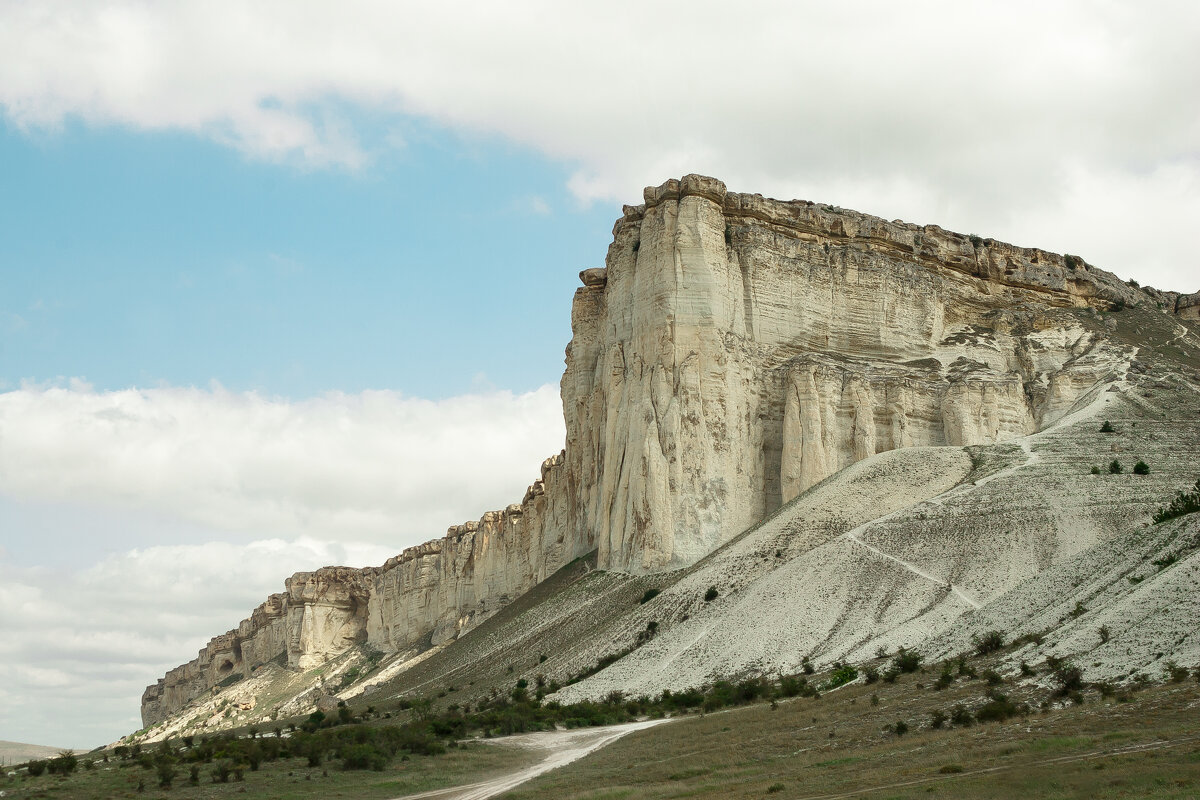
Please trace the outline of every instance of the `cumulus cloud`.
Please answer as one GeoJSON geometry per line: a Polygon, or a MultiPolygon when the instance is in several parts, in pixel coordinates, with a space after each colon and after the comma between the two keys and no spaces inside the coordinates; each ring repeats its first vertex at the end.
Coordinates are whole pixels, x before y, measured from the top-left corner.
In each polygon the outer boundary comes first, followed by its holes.
{"type": "Polygon", "coordinates": [[[189,660],[212,636],[236,626],[292,573],[332,564],[376,566],[404,547],[444,534],[447,526],[519,500],[545,457],[561,449],[564,434],[557,390],[550,386],[522,395],[492,389],[437,402],[391,393],[334,394],[292,402],[249,393],[177,388],[99,392],[75,381],[67,386],[31,387],[0,394],[0,610],[0,739],[91,747],[138,729],[141,691],[170,668],[189,660]],[[142,527],[153,545],[131,549],[125,518],[142,527]]]}
{"type": "MultiPolygon", "coordinates": [[[[221,390],[165,388],[99,392],[79,382],[66,387],[28,387],[0,394],[0,493],[24,502],[61,503],[149,512],[219,531],[382,544],[398,550],[444,534],[446,528],[521,499],[526,486],[539,476],[540,461],[562,449],[564,432],[557,389],[548,385],[526,395],[494,390],[435,402],[380,390],[354,395],[335,393],[295,402],[221,390]]],[[[192,528],[178,527],[180,537],[194,537],[192,528]]]]}
{"type": "Polygon", "coordinates": [[[0,102],[10,119],[31,130],[75,118],[152,130],[183,129],[219,140],[257,157],[361,167],[380,143],[364,142],[350,109],[422,117],[460,131],[499,134],[573,166],[570,187],[580,199],[633,200],[643,185],[694,170],[719,175],[734,189],[813,199],[1038,245],[1044,229],[1081,232],[1071,247],[1096,263],[1169,287],[1193,281],[1187,231],[1164,230],[1153,214],[1162,207],[1194,220],[1200,199],[1192,189],[1200,172],[1200,114],[1191,99],[1200,95],[1200,7],[1187,2],[1157,3],[1152,10],[1120,3],[953,2],[743,3],[736,12],[717,2],[572,4],[537,2],[399,5],[373,0],[326,4],[204,2],[76,4],[65,0],[7,5],[0,31],[0,102]],[[1157,230],[1154,237],[1110,236],[1097,196],[1123,209],[1122,229],[1157,230]],[[1182,180],[1163,180],[1164,171],[1183,172],[1182,180]],[[1077,203],[1084,184],[1093,202],[1077,203]]]}
{"type": "Polygon", "coordinates": [[[4,608],[0,660],[0,738],[86,748],[111,741],[140,727],[138,712],[142,690],[167,670],[193,657],[211,637],[232,628],[271,593],[283,590],[283,581],[290,573],[333,563],[380,563],[392,552],[384,546],[300,538],[259,540],[243,544],[212,542],[202,544],[160,546],[120,552],[81,569],[19,568],[0,555],[0,608],[4,608]]]}

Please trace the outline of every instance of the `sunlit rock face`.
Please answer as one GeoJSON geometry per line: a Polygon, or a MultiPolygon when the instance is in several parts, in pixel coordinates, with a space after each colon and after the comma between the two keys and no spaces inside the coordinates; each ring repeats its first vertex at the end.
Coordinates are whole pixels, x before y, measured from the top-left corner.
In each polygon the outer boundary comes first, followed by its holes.
{"type": "Polygon", "coordinates": [[[798,201],[786,202],[727,192],[721,181],[694,175],[645,190],[645,204],[627,208],[615,227],[604,273],[588,270],[574,301],[572,341],[561,388],[567,425],[566,467],[578,492],[574,524],[592,532],[603,568],[638,571],[669,569],[693,563],[800,492],[861,458],[903,446],[984,444],[1031,433],[1103,376],[1110,363],[1091,357],[1096,338],[1049,309],[1132,302],[1131,290],[1112,276],[1058,255],[798,201]]]}
{"type": "Polygon", "coordinates": [[[297,670],[311,669],[357,645],[387,652],[416,650],[450,641],[571,561],[596,549],[584,531],[567,525],[568,492],[564,483],[563,457],[561,453],[544,461],[540,478],[528,488],[522,502],[449,529],[445,537],[408,549],[375,568],[328,567],[295,574],[286,581],[286,592],[273,595],[234,630],[213,638],[193,661],[176,668],[145,691],[142,700],[143,724],[152,725],[178,713],[191,702],[274,661],[297,670]]]}
{"type": "Polygon", "coordinates": [[[318,666],[353,645],[367,641],[367,608],[373,570],[361,570],[344,567],[327,567],[313,572],[297,573],[287,580],[286,645],[289,666],[306,669],[318,666]]]}
{"type": "Polygon", "coordinates": [[[872,454],[911,446],[984,444],[1026,435],[1053,421],[1113,368],[1112,350],[1061,309],[1104,308],[1147,299],[1181,318],[1200,311],[1198,296],[1134,289],[1082,260],[801,201],[784,202],[728,192],[719,180],[693,175],[645,190],[643,205],[625,207],[603,266],[582,270],[572,309],[572,335],[561,385],[567,436],[563,452],[546,460],[521,502],[450,529],[447,534],[368,569],[328,568],[295,575],[236,629],[214,639],[198,656],[145,690],[142,711],[147,725],[162,720],[203,694],[272,661],[307,670],[358,644],[389,652],[416,651],[451,641],[574,559],[594,551],[603,569],[637,572],[673,569],[693,563],[817,482],[872,454]]]}

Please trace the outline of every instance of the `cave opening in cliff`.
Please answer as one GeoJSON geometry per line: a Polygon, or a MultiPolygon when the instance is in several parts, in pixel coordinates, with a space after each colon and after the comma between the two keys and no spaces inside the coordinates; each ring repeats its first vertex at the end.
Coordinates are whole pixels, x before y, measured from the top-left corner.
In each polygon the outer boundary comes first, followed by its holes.
{"type": "Polygon", "coordinates": [[[218,667],[218,671],[223,674],[230,673],[233,669],[234,665],[232,661],[227,659],[218,667]]]}

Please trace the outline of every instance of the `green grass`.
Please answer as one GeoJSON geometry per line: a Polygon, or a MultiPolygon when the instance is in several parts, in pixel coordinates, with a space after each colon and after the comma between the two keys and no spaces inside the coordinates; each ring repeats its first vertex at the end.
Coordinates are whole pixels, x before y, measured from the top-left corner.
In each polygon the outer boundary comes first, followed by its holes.
{"type": "Polygon", "coordinates": [[[472,742],[438,756],[414,756],[396,759],[381,772],[365,771],[343,772],[335,761],[311,769],[303,757],[264,764],[258,771],[244,771],[244,782],[212,783],[209,775],[213,765],[202,765],[200,786],[189,786],[187,765],[181,765],[172,790],[159,789],[153,769],[143,769],[130,762],[120,767],[114,758],[109,764],[98,763],[92,771],[81,769],[67,777],[0,778],[5,800],[12,798],[60,798],[64,800],[109,800],[113,798],[196,800],[235,798],[242,800],[312,800],[341,797],[380,800],[476,781],[531,764],[541,756],[526,750],[497,743],[472,742]],[[145,792],[137,791],[139,781],[144,782],[145,792]]]}
{"type": "MultiPolygon", "coordinates": [[[[929,711],[981,700],[984,682],[965,680],[937,693],[909,678],[892,684],[868,686],[853,683],[828,696],[783,700],[774,708],[762,702],[694,716],[630,735],[568,767],[547,774],[506,794],[510,800],[628,798],[757,798],[770,794],[791,798],[825,796],[982,798],[1141,797],[1162,800],[1197,796],[1200,791],[1200,726],[1194,712],[1200,701],[1200,685],[1193,681],[1152,686],[1134,694],[1132,703],[1108,702],[1089,689],[1085,703],[1002,722],[939,730],[928,729],[929,711]],[[909,722],[910,732],[903,738],[882,730],[899,716],[909,722]],[[872,692],[882,695],[879,708],[867,702],[872,692]]],[[[473,782],[516,771],[541,757],[531,750],[475,740],[436,756],[398,756],[380,772],[343,772],[335,760],[310,768],[302,757],[265,763],[259,771],[244,771],[245,782],[210,783],[211,765],[202,765],[202,784],[189,787],[184,763],[173,790],[158,789],[153,771],[115,760],[64,777],[0,778],[4,797],[97,800],[110,798],[292,800],[315,798],[358,798],[380,800],[473,782]]],[[[1034,701],[1041,690],[1031,685],[1012,688],[1034,701]]]]}
{"type": "Polygon", "coordinates": [[[741,799],[765,797],[772,786],[784,785],[769,794],[789,798],[831,797],[880,798],[1092,798],[1143,797],[1159,800],[1200,796],[1200,727],[1193,704],[1200,703],[1200,687],[1194,682],[1161,685],[1136,693],[1131,704],[1104,700],[1089,690],[1085,704],[967,728],[929,730],[928,711],[961,701],[979,701],[981,681],[968,681],[937,693],[902,680],[884,687],[852,685],[821,699],[804,698],[779,704],[775,711],[761,704],[687,719],[631,735],[565,769],[549,773],[504,795],[509,800],[579,799],[593,797],[598,787],[636,787],[636,797],[654,800],[682,797],[741,799]],[[902,737],[882,732],[882,725],[894,722],[898,712],[910,723],[910,732],[902,737]],[[877,709],[865,701],[874,690],[884,701],[877,709]],[[1157,749],[1129,751],[1145,745],[1157,749]]]}
{"type": "Polygon", "coordinates": [[[1066,750],[1074,750],[1094,745],[1094,741],[1090,737],[1068,736],[1052,736],[1032,741],[1028,744],[1026,749],[1031,752],[1040,753],[1056,753],[1066,750]]]}

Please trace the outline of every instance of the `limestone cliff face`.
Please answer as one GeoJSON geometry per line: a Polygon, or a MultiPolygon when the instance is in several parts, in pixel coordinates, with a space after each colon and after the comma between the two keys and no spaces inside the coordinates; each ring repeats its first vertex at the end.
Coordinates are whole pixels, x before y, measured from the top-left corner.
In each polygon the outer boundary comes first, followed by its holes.
{"type": "Polygon", "coordinates": [[[294,576],[235,630],[213,639],[195,660],[171,671],[143,695],[143,717],[148,725],[175,713],[193,699],[272,660],[306,670],[360,642],[387,652],[404,652],[449,642],[570,561],[595,549],[601,568],[636,572],[672,569],[693,563],[810,486],[868,455],[905,446],[983,444],[1028,434],[1053,421],[1084,391],[1103,378],[1111,360],[1095,357],[1105,343],[1056,309],[1155,302],[1181,316],[1196,315],[1197,297],[1148,290],[1143,294],[1078,259],[799,201],[783,202],[728,192],[718,180],[693,175],[646,190],[644,205],[624,207],[603,268],[584,269],[572,308],[573,333],[561,386],[567,433],[566,450],[547,461],[522,500],[369,569],[326,568],[294,576]]]}
{"type": "Polygon", "coordinates": [[[590,540],[572,535],[566,521],[567,496],[560,454],[543,462],[541,478],[528,488],[523,502],[450,529],[445,537],[408,549],[377,568],[326,567],[312,572],[297,573],[285,581],[286,592],[272,595],[235,629],[212,639],[194,660],[172,670],[142,694],[142,717],[147,726],[163,720],[222,685],[246,677],[269,660],[300,670],[312,669],[358,644],[393,653],[448,642],[575,558],[596,549],[590,540]]]}
{"type": "Polygon", "coordinates": [[[567,469],[579,491],[573,521],[598,542],[601,567],[646,572],[690,564],[818,481],[868,455],[902,446],[989,443],[1031,433],[1101,377],[1088,358],[1096,337],[1047,315],[1047,309],[1137,302],[1135,290],[1081,260],[808,203],[729,193],[720,181],[695,175],[645,190],[645,204],[627,208],[616,224],[605,271],[587,270],[573,303],[573,338],[561,387],[568,432],[567,469]]]}

